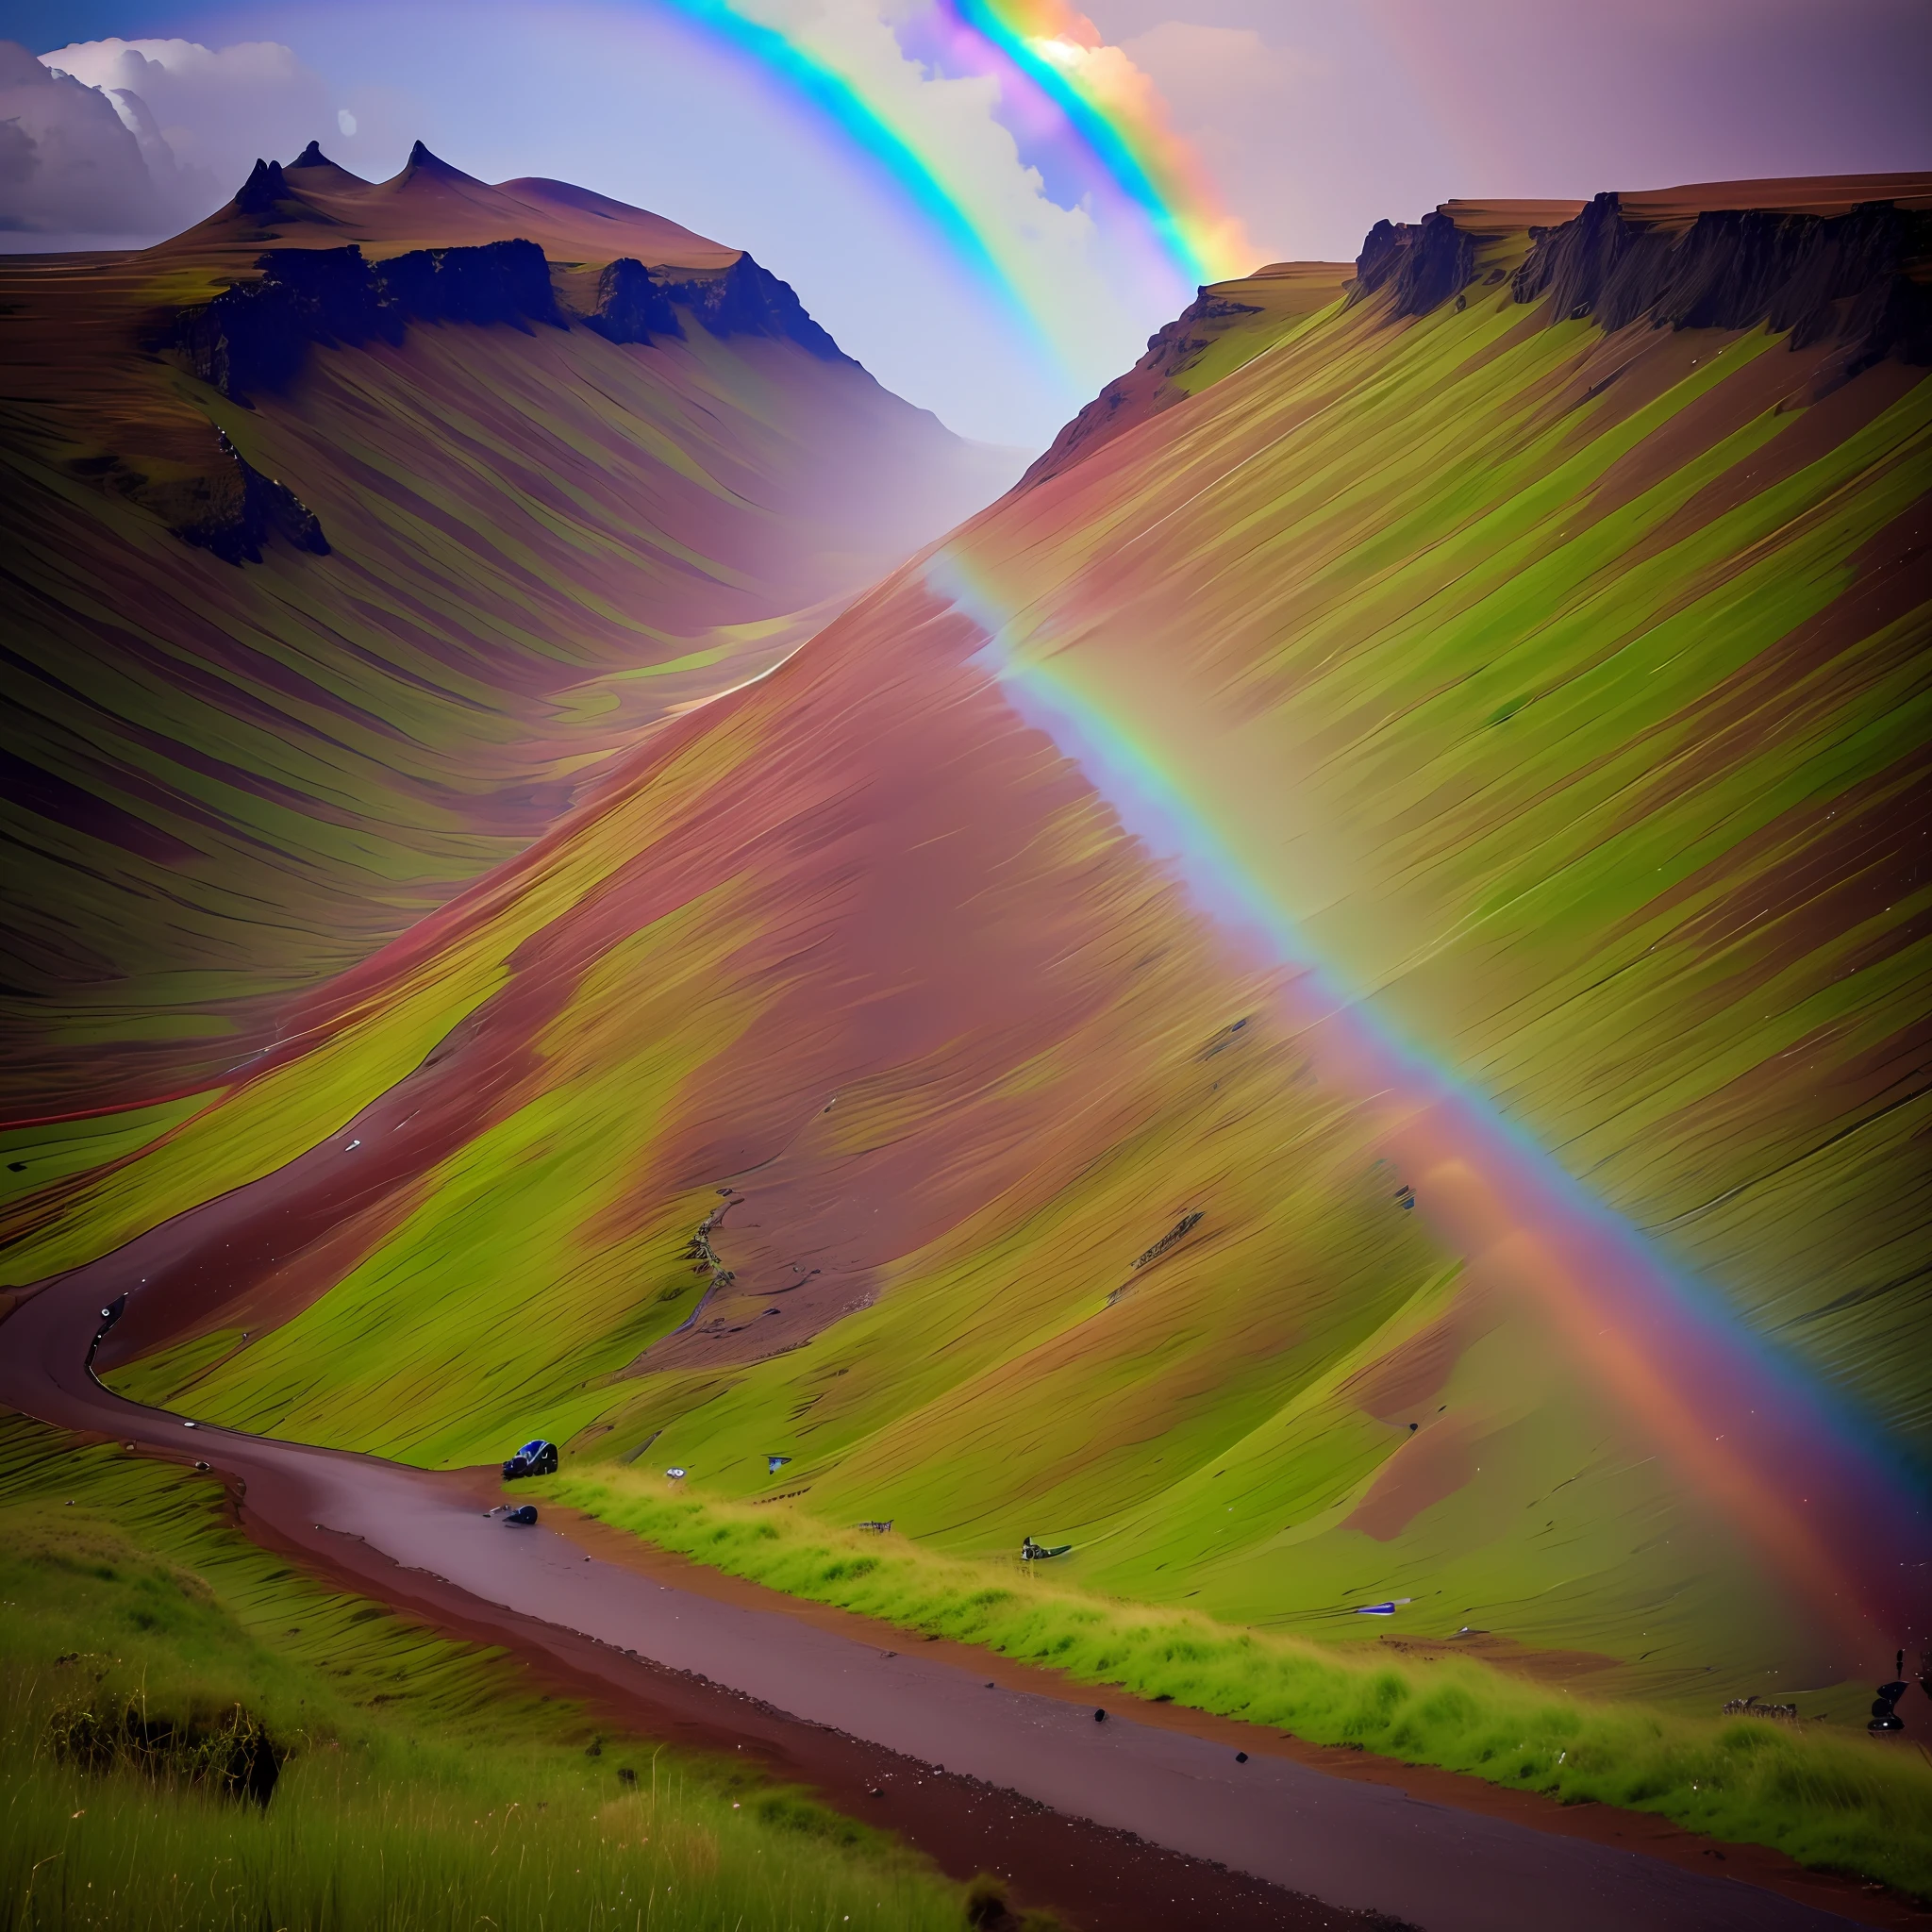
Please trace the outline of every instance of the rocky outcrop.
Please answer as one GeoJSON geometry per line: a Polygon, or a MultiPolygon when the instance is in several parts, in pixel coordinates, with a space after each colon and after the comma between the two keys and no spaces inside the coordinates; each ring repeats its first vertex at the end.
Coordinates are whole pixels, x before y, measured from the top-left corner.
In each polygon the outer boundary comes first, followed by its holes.
{"type": "MultiPolygon", "coordinates": [[[[1607,332],[1645,320],[1657,327],[1746,329],[1763,325],[1788,335],[1794,349],[1830,341],[1842,349],[1825,380],[1840,380],[1893,352],[1912,363],[1932,363],[1932,291],[1924,275],[1932,258],[1932,216],[1884,203],[1867,203],[1837,217],[1763,210],[1707,210],[1682,228],[1633,219],[1614,193],[1605,193],[1567,223],[1530,229],[1531,250],[1513,275],[1511,290],[1519,304],[1547,300],[1552,322],[1591,319],[1607,332]]],[[[1414,225],[1378,222],[1366,237],[1347,299],[1352,303],[1391,289],[1390,319],[1425,315],[1461,293],[1478,274],[1476,240],[1440,210],[1414,225]]]]}
{"type": "Polygon", "coordinates": [[[681,309],[715,337],[759,336],[794,341],[824,361],[851,362],[832,337],[809,316],[791,287],[742,254],[726,270],[701,274],[650,268],[631,258],[611,261],[599,277],[597,308],[584,319],[586,325],[616,343],[640,343],[685,337],[681,309]]]}
{"type": "Polygon", "coordinates": [[[234,399],[245,401],[254,391],[282,389],[300,370],[310,346],[319,343],[360,344],[375,339],[398,342],[410,322],[455,322],[524,327],[532,320],[562,326],[542,252],[532,242],[508,241],[481,246],[419,250],[372,265],[354,245],[339,249],[271,251],[259,258],[260,278],[230,288],[208,304],[179,317],[171,333],[196,375],[234,399]]]}
{"type": "Polygon", "coordinates": [[[1770,211],[1706,211],[1678,234],[1630,220],[1614,194],[1602,194],[1574,219],[1551,229],[1532,229],[1532,250],[1513,277],[1512,291],[1520,304],[1548,299],[1553,322],[1591,318],[1608,332],[1645,319],[1657,327],[1744,329],[1764,325],[1789,335],[1793,349],[1829,341],[1843,346],[1842,374],[1848,375],[1895,351],[1910,363],[1932,363],[1932,289],[1913,275],[1932,259],[1932,217],[1886,203],[1863,205],[1837,218],[1770,211]]]}
{"type": "Polygon", "coordinates": [[[687,309],[708,333],[720,337],[753,335],[791,341],[824,361],[851,362],[831,336],[809,316],[792,288],[744,254],[722,272],[662,280],[658,285],[672,307],[687,309]]]}
{"type": "Polygon", "coordinates": [[[1457,295],[1476,276],[1477,254],[1475,240],[1458,229],[1451,217],[1438,210],[1417,225],[1378,222],[1369,233],[1357,261],[1357,273],[1347,298],[1351,305],[1393,284],[1394,298],[1391,312],[1393,319],[1424,316],[1457,295]]]}
{"type": "Polygon", "coordinates": [[[233,198],[233,207],[242,213],[264,219],[272,217],[276,211],[278,205],[292,198],[282,170],[277,162],[258,158],[246,181],[233,198]]]}
{"type": "Polygon", "coordinates": [[[403,319],[385,305],[383,288],[357,246],[339,249],[274,251],[259,258],[260,279],[234,286],[205,306],[179,316],[173,333],[195,375],[233,399],[245,401],[255,390],[281,390],[300,370],[311,345],[320,342],[361,343],[376,337],[399,341],[403,319]]]}
{"type": "Polygon", "coordinates": [[[508,325],[525,330],[531,320],[560,327],[567,325],[557,306],[547,260],[539,245],[527,240],[510,240],[477,246],[423,249],[391,258],[373,269],[387,308],[401,321],[453,322],[482,325],[508,325]]]}
{"type": "Polygon", "coordinates": [[[655,338],[682,338],[684,330],[667,292],[647,268],[635,258],[624,258],[610,262],[599,275],[597,309],[584,318],[586,326],[616,343],[647,343],[655,338]]]}
{"type": "Polygon", "coordinates": [[[1061,429],[1052,445],[1028,469],[1017,486],[1024,489],[1063,470],[1091,449],[1178,400],[1183,392],[1174,386],[1174,379],[1198,359],[1230,321],[1261,312],[1258,308],[1203,287],[1189,308],[1148,339],[1146,352],[1127,374],[1111,381],[1061,429]]]}
{"type": "Polygon", "coordinates": [[[318,519],[285,484],[262,475],[242,458],[224,432],[218,432],[223,462],[210,474],[174,487],[179,501],[151,503],[187,542],[208,550],[229,563],[260,562],[264,544],[275,535],[307,553],[326,556],[331,550],[318,519]]]}
{"type": "MultiPolygon", "coordinates": [[[[358,248],[271,250],[258,258],[259,279],[239,285],[174,321],[161,341],[183,349],[195,374],[235,400],[288,386],[314,343],[400,342],[409,323],[459,323],[525,328],[534,321],[566,328],[569,320],[557,305],[547,260],[536,242],[512,239],[484,245],[419,250],[371,264],[358,248]]],[[[610,263],[599,278],[598,306],[584,324],[614,342],[642,342],[685,335],[681,310],[717,337],[753,335],[792,341],[822,360],[851,363],[831,336],[810,318],[791,288],[744,255],[724,271],[706,275],[669,274],[626,258],[610,263]]]]}

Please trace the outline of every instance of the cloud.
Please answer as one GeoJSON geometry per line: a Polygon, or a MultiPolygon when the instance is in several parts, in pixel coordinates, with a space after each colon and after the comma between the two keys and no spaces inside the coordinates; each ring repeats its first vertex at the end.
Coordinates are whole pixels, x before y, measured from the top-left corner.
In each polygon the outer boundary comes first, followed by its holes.
{"type": "Polygon", "coordinates": [[[1287,104],[1288,91],[1306,77],[1322,73],[1322,64],[1296,49],[1269,45],[1256,28],[1222,26],[1172,20],[1158,23],[1129,42],[1124,52],[1143,71],[1158,76],[1159,88],[1177,119],[1204,118],[1231,99],[1265,97],[1278,109],[1287,104]]]}
{"type": "Polygon", "coordinates": [[[133,94],[144,104],[181,173],[206,184],[201,192],[217,196],[210,208],[234,191],[258,157],[288,158],[335,125],[336,106],[322,79],[286,45],[273,42],[248,42],[214,48],[182,39],[105,40],[63,46],[42,57],[44,63],[105,92],[133,94]]]}
{"type": "Polygon", "coordinates": [[[286,45],[254,42],[215,49],[184,40],[108,41],[73,44],[37,58],[16,42],[0,42],[0,228],[16,247],[84,246],[156,240],[196,222],[221,205],[245,176],[257,156],[291,157],[336,120],[325,86],[286,45]]]}
{"type": "Polygon", "coordinates": [[[14,235],[127,234],[152,230],[164,220],[164,197],[151,173],[139,138],[108,95],[67,76],[51,73],[17,43],[0,41],[0,229],[14,235]]]}

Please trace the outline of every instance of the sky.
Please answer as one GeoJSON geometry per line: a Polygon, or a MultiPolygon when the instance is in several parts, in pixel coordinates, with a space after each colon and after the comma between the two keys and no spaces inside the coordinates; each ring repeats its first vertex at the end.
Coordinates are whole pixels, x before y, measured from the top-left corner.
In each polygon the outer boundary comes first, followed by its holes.
{"type": "Polygon", "coordinates": [[[483,179],[550,175],[637,203],[756,255],[884,382],[971,437],[1036,448],[1191,298],[1197,280],[1275,258],[1349,259],[1375,219],[1414,220],[1448,197],[1551,197],[1762,175],[1932,169],[1932,0],[1621,0],[1614,10],[1577,0],[294,0],[187,6],[163,0],[0,0],[0,225],[12,247],[128,245],[160,238],[213,209],[261,155],[289,159],[309,140],[372,179],[395,172],[415,139],[483,179]],[[1018,25],[1000,54],[998,21],[1018,25]]]}

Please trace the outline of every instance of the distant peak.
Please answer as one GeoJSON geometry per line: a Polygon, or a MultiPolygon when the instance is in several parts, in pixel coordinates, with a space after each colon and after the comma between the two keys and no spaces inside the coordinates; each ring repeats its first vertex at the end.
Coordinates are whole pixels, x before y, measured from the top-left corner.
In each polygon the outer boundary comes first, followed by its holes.
{"type": "Polygon", "coordinates": [[[341,166],[322,150],[318,142],[312,140],[296,158],[284,166],[284,175],[297,177],[294,186],[299,192],[327,194],[371,185],[364,178],[341,166]]]}
{"type": "Polygon", "coordinates": [[[258,158],[249,176],[234,198],[234,206],[243,213],[260,216],[272,214],[278,204],[288,199],[291,193],[279,162],[258,158]]]}
{"type": "Polygon", "coordinates": [[[413,145],[403,174],[406,180],[421,175],[454,182],[471,183],[475,179],[438,157],[419,139],[413,145]]]}

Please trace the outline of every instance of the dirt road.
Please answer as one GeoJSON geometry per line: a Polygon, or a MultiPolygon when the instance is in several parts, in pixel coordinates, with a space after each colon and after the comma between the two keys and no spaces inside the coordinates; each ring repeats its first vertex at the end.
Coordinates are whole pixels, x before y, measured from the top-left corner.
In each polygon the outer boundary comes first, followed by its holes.
{"type": "Polygon", "coordinates": [[[367,1592],[461,1634],[507,1645],[558,1680],[651,1734],[749,1756],[924,1847],[948,1871],[1001,1870],[1021,1894],[1091,1928],[1205,1926],[1360,1927],[1366,1911],[1437,1932],[1504,1932],[1561,1923],[1568,1932],[1811,1932],[1890,1916],[1857,1907],[1849,1886],[1779,1877],[1780,1890],[1750,1880],[1748,1852],[1702,1871],[1416,1795],[1396,1784],[1336,1776],[1257,1743],[1241,1763],[1223,1724],[1166,1710],[1157,1724],[1121,1708],[1100,1723],[1069,1687],[1045,1695],[949,1646],[892,1648],[751,1591],[723,1594],[681,1587],[547,1526],[517,1530],[485,1515],[477,1479],[207,1427],[122,1400],[92,1380],[86,1357],[104,1305],[158,1267],[186,1231],[156,1233],[43,1289],[0,1326],[0,1402],[70,1430],[95,1432],[178,1460],[203,1460],[238,1490],[249,1531],[367,1592]]]}

